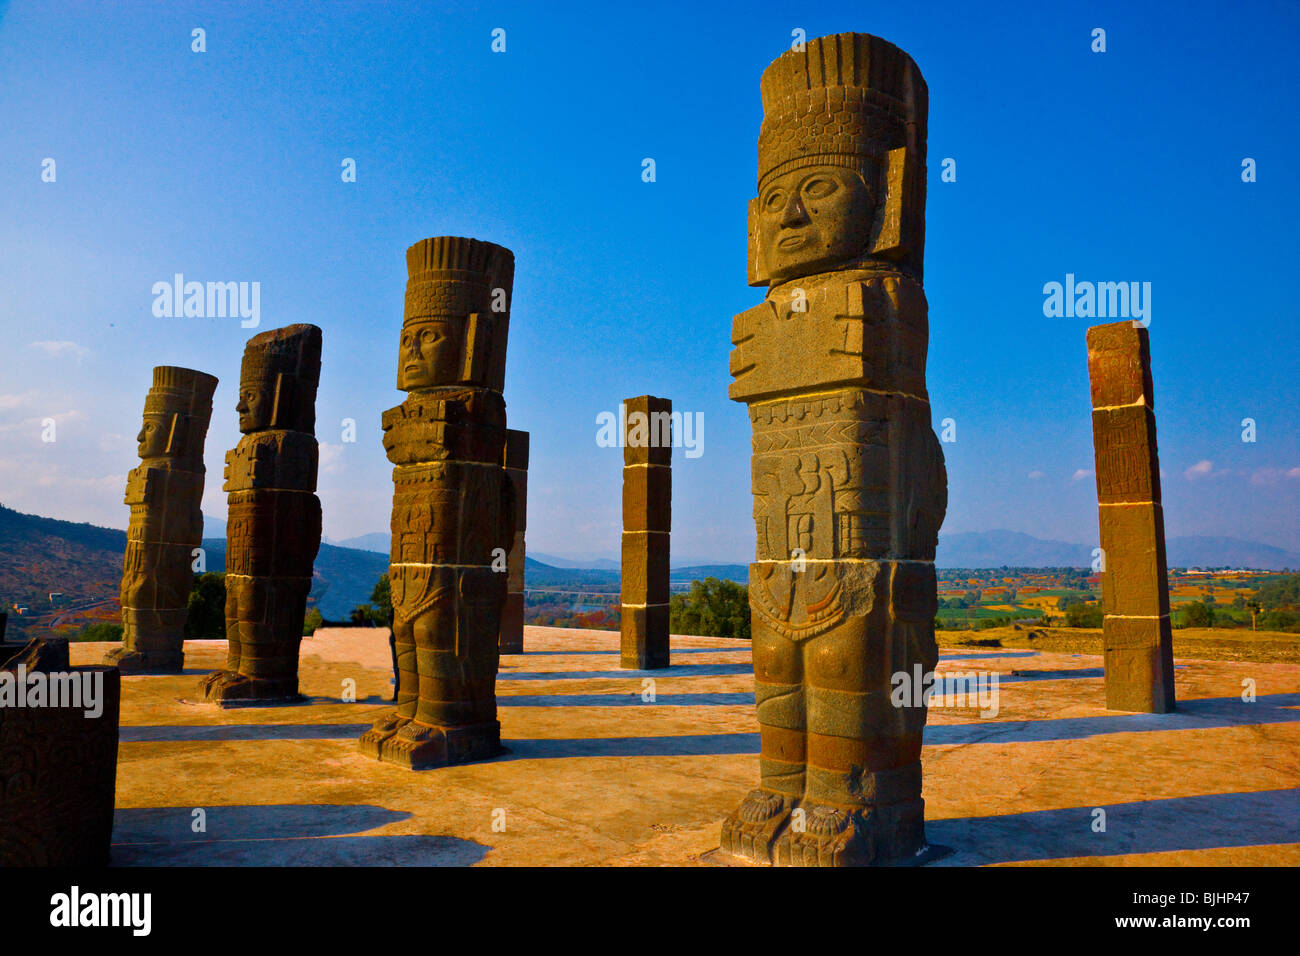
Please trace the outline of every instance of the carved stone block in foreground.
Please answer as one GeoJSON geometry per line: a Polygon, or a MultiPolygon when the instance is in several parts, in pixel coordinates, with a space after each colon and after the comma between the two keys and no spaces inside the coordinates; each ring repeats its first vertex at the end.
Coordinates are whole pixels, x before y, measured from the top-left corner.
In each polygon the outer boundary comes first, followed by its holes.
{"type": "Polygon", "coordinates": [[[298,699],[298,659],[307,599],[321,536],[321,505],[315,494],[319,449],[314,435],[315,401],[320,371],[322,333],[315,325],[296,324],[258,334],[247,342],[242,365],[238,409],[242,440],[226,455],[225,490],[228,494],[226,573],[226,633],[228,652],[226,667],[206,677],[200,688],[209,701],[267,703],[298,699]]]}
{"type": "Polygon", "coordinates": [[[442,237],[420,241],[407,250],[408,279],[396,385],[410,397],[383,415],[384,447],[395,467],[390,575],[398,669],[398,707],[380,717],[358,742],[362,753],[415,770],[488,758],[501,752],[495,695],[502,613],[509,570],[494,568],[493,551],[510,549],[515,539],[515,504],[511,480],[502,464],[507,435],[503,386],[514,259],[508,249],[472,238],[442,237]]]}
{"type": "Polygon", "coordinates": [[[193,575],[193,551],[203,543],[201,503],[205,479],[203,453],[217,377],[181,367],[162,366],[153,368],[153,384],[146,397],[142,427],[137,437],[141,465],[128,474],[125,503],[131,507],[121,589],[123,645],[109,652],[104,662],[129,673],[179,673],[183,666],[184,630],[193,575]]]}
{"type": "Polygon", "coordinates": [[[507,429],[503,464],[513,488],[515,501],[515,533],[508,554],[507,595],[502,614],[500,641],[500,653],[522,653],[525,599],[525,545],[527,482],[529,447],[529,434],[524,431],[507,429]]]}
{"type": "Polygon", "coordinates": [[[671,400],[646,395],[625,400],[623,489],[622,494],[623,526],[621,556],[621,667],[628,669],[657,669],[669,667],[669,568],[671,520],[671,400]]]}
{"type": "Polygon", "coordinates": [[[769,287],[765,301],[733,319],[730,398],[748,403],[753,432],[752,483],[758,549],[749,584],[757,714],[761,729],[760,784],[722,825],[722,850],[756,862],[786,865],[857,865],[916,862],[925,849],[920,757],[926,710],[915,673],[931,674],[937,663],[935,545],[946,507],[946,476],[941,449],[931,427],[925,375],[929,317],[922,282],[927,94],[920,72],[904,51],[863,33],[817,38],[777,59],[763,74],[758,196],[749,203],[749,284],[769,287]],[[895,675],[906,675],[908,693],[896,697],[895,675]]]}
{"type": "Polygon", "coordinates": [[[121,675],[116,667],[69,667],[66,640],[34,640],[25,646],[0,645],[0,868],[26,866],[102,866],[108,864],[115,804],[121,675]],[[44,706],[31,706],[33,681],[27,680],[27,706],[16,706],[17,680],[38,673],[44,684],[44,706]],[[70,706],[49,706],[55,695],[70,706]],[[93,709],[86,689],[97,695],[93,709]]]}
{"type": "Polygon", "coordinates": [[[1102,587],[1106,707],[1115,710],[1164,714],[1176,708],[1165,545],[1148,337],[1147,329],[1131,321],[1092,327],[1087,334],[1103,570],[1102,587]]]}

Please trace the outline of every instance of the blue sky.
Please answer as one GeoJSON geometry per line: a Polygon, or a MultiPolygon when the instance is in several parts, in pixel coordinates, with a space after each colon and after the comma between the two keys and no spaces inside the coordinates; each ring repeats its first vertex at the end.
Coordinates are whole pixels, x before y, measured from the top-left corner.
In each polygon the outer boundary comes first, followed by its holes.
{"type": "Polygon", "coordinates": [[[946,533],[1002,528],[1086,543],[1097,535],[1084,335],[1089,319],[1044,317],[1042,285],[1065,278],[1152,283],[1152,347],[1168,534],[1222,534],[1300,549],[1300,391],[1295,298],[1300,14],[1293,3],[1077,3],[425,4],[109,5],[9,3],[0,14],[0,321],[7,358],[0,384],[0,503],[45,515],[126,527],[122,493],[152,365],[185,364],[220,376],[207,450],[206,513],[223,517],[222,459],[238,437],[233,406],[245,330],[236,319],[154,318],[151,285],[180,271],[193,280],[261,282],[261,329],[301,321],[321,325],[325,341],[318,415],[326,535],[338,539],[387,528],[392,486],[378,431],[381,411],[401,401],[394,383],[408,244],[432,234],[473,235],[511,247],[517,258],[506,394],[511,425],[532,432],[529,547],[558,555],[618,553],[621,452],[596,445],[596,415],[647,391],[705,418],[703,455],[674,454],[674,557],[747,561],[753,553],[747,415],[726,397],[730,317],[761,298],[745,281],[745,207],[754,190],[760,73],[801,28],[810,37],[849,29],[879,34],[911,53],[928,81],[931,102],[926,277],[932,331],[928,373],[934,420],[954,419],[957,441],[944,445],[951,483],[946,533]],[[1241,182],[1243,158],[1257,160],[1258,182],[1241,182]],[[342,419],[357,419],[357,442],[341,442],[342,419]],[[957,182],[939,182],[940,163],[955,158],[957,182]],[[190,52],[193,28],[205,29],[207,53],[190,52]],[[1256,419],[1257,442],[1240,441],[1244,417],[1256,419]],[[357,182],[341,181],[343,158],[357,160],[357,182]],[[1095,27],[1106,29],[1106,53],[1090,52],[1095,27]],[[656,160],[657,182],[641,181],[643,158],[656,160]],[[496,27],[506,29],[506,53],[489,49],[496,27]],[[40,440],[44,418],[56,419],[56,442],[40,440]],[[56,160],[56,182],[41,182],[44,158],[56,160]]]}

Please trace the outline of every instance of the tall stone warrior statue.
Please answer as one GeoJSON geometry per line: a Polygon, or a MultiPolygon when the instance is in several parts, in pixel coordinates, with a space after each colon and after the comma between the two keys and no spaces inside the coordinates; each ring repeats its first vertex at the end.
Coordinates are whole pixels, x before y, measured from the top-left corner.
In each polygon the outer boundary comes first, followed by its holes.
{"type": "Polygon", "coordinates": [[[514,258],[507,248],[469,238],[441,237],[420,241],[406,251],[409,272],[396,385],[410,397],[383,414],[384,446],[395,467],[390,576],[398,670],[398,708],[381,716],[359,741],[361,752],[414,770],[487,758],[501,752],[495,693],[501,619],[507,592],[507,558],[515,533],[514,492],[502,459],[507,435],[503,388],[514,258]]]}
{"type": "Polygon", "coordinates": [[[258,334],[248,341],[242,361],[239,401],[236,407],[243,439],[226,455],[225,486],[228,496],[225,617],[228,652],[226,667],[205,678],[201,688],[209,701],[280,701],[298,697],[298,660],[306,603],[321,536],[321,505],[315,492],[318,467],[318,444],[314,435],[316,395],[320,371],[322,333],[315,325],[296,324],[258,334]]]}
{"type": "Polygon", "coordinates": [[[153,383],[145,400],[143,424],[137,438],[142,463],[128,474],[125,503],[131,507],[121,589],[123,645],[110,651],[105,661],[128,673],[180,673],[183,665],[183,642],[195,549],[201,546],[203,523],[201,506],[205,477],[203,453],[217,378],[189,368],[162,366],[153,368],[153,383]]]}
{"type": "Polygon", "coordinates": [[[843,34],[815,39],[775,60],[763,74],[758,189],[749,209],[749,283],[769,288],[764,302],[733,319],[730,398],[748,403],[753,432],[752,480],[757,549],[749,580],[757,712],[761,728],[760,782],[722,826],[722,850],[759,862],[787,865],[855,865],[915,861],[925,848],[920,758],[926,711],[922,685],[937,664],[935,548],[946,505],[946,472],[931,422],[924,374],[929,326],[922,282],[927,88],[908,55],[873,35],[843,34]]]}

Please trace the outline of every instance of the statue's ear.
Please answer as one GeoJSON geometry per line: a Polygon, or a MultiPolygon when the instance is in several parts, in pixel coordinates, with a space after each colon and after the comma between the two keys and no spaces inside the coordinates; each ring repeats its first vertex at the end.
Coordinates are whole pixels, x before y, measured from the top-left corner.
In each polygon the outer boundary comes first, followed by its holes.
{"type": "Polygon", "coordinates": [[[468,317],[465,329],[464,344],[464,359],[462,371],[462,382],[481,385],[486,381],[491,348],[492,315],[483,313],[471,313],[468,317]]]}
{"type": "Polygon", "coordinates": [[[169,425],[169,433],[165,451],[168,456],[180,455],[184,450],[186,431],[186,421],[180,413],[172,413],[169,425]]]}
{"type": "Polygon", "coordinates": [[[754,198],[748,201],[748,241],[747,262],[748,284],[756,287],[770,285],[770,275],[761,260],[761,256],[758,240],[758,199],[754,198]]]}
{"type": "Polygon", "coordinates": [[[270,428],[294,428],[294,391],[295,383],[292,377],[282,373],[277,373],[275,385],[270,428]]]}
{"type": "Polygon", "coordinates": [[[920,251],[917,247],[923,240],[923,219],[917,222],[917,212],[924,210],[924,173],[907,147],[900,147],[888,151],[879,170],[877,188],[877,210],[869,252],[872,256],[898,261],[920,251]]]}

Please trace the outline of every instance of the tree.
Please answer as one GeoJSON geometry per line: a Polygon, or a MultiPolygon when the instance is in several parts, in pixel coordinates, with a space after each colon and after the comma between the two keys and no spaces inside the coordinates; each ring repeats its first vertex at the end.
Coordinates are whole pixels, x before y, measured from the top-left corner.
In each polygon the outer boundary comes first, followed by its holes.
{"type": "Polygon", "coordinates": [[[734,582],[710,577],[693,581],[689,593],[672,595],[670,599],[670,629],[673,633],[737,638],[749,641],[751,634],[747,587],[734,582]]]}
{"type": "Polygon", "coordinates": [[[393,618],[393,609],[391,599],[391,588],[389,575],[385,573],[378,580],[372,592],[370,599],[381,619],[382,626],[391,626],[393,618]]]}
{"type": "Polygon", "coordinates": [[[1090,603],[1078,602],[1067,605],[1065,612],[1065,618],[1067,627],[1082,628],[1099,628],[1103,626],[1103,613],[1099,604],[1095,602],[1090,603]]]}
{"type": "Polygon", "coordinates": [[[97,622],[86,625],[72,640],[79,642],[122,642],[124,629],[122,624],[110,622],[97,622]]]}
{"type": "Polygon", "coordinates": [[[1183,608],[1182,623],[1184,627],[1196,627],[1207,628],[1213,626],[1214,613],[1212,608],[1209,604],[1197,601],[1192,601],[1183,608]]]}
{"type": "Polygon", "coordinates": [[[358,626],[381,627],[391,627],[393,616],[389,576],[385,573],[377,582],[372,592],[370,603],[355,606],[350,615],[351,623],[358,626]]]}
{"type": "Polygon", "coordinates": [[[319,608],[313,607],[307,613],[304,620],[303,636],[308,636],[314,633],[315,630],[322,626],[323,622],[323,616],[319,608]]]}
{"type": "Polygon", "coordinates": [[[226,593],[223,573],[207,572],[195,576],[188,600],[188,611],[184,632],[185,639],[225,639],[225,615],[226,593]]]}

